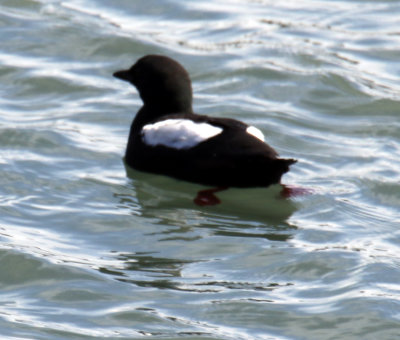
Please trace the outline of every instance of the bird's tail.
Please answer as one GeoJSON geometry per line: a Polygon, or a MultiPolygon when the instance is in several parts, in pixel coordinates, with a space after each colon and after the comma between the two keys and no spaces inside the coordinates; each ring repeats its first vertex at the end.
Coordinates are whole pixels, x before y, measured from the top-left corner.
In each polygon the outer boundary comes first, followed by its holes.
{"type": "Polygon", "coordinates": [[[278,165],[279,171],[280,172],[283,174],[289,171],[289,167],[297,162],[297,160],[293,159],[284,159],[280,158],[276,160],[276,161],[278,165]]]}

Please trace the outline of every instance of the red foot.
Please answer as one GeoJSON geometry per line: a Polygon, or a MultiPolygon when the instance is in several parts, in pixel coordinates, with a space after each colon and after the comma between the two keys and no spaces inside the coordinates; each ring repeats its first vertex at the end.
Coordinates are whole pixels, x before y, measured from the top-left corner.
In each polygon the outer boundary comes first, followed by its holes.
{"type": "Polygon", "coordinates": [[[280,193],[282,198],[288,198],[295,197],[312,194],[314,191],[311,189],[304,188],[300,187],[290,186],[282,185],[282,189],[280,193]]]}
{"type": "Polygon", "coordinates": [[[207,206],[216,205],[221,203],[221,200],[213,193],[221,191],[228,189],[225,187],[221,187],[223,188],[218,188],[202,190],[198,192],[197,196],[194,200],[194,203],[200,206],[207,206]]]}

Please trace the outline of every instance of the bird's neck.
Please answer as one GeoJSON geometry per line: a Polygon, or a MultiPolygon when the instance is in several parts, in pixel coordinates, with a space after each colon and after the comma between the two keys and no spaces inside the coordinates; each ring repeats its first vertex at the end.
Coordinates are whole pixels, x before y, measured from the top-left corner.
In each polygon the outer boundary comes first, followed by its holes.
{"type": "Polygon", "coordinates": [[[138,112],[132,124],[132,128],[141,129],[145,125],[155,120],[169,115],[176,114],[188,114],[193,113],[191,106],[174,106],[168,107],[155,105],[149,106],[151,105],[144,105],[138,112]]]}

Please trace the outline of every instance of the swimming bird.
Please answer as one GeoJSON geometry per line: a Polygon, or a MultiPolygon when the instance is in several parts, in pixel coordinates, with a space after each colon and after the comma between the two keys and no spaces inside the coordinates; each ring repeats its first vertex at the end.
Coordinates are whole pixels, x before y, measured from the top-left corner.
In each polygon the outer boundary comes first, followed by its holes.
{"type": "Polygon", "coordinates": [[[266,187],[272,184],[280,183],[282,176],[296,160],[280,158],[277,152],[265,142],[263,133],[257,128],[231,118],[220,118],[194,113],[192,106],[192,87],[189,75],[183,66],[169,57],[161,55],[148,55],[141,58],[129,69],[118,71],[112,74],[117,78],[128,82],[137,88],[143,104],[132,123],[125,156],[126,163],[133,168],[142,171],[165,175],[181,180],[197,183],[217,188],[201,191],[195,202],[200,205],[215,204],[220,201],[213,196],[214,192],[230,187],[266,187]]]}

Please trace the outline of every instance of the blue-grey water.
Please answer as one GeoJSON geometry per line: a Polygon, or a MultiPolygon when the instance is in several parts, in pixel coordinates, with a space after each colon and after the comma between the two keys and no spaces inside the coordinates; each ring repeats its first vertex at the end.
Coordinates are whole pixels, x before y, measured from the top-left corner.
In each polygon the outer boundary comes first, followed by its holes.
{"type": "Polygon", "coordinates": [[[175,0],[159,1],[116,0],[0,0],[0,339],[154,339],[297,340],[354,339],[387,340],[400,339],[400,1],[266,0],[175,0]],[[141,103],[136,90],[111,76],[114,71],[131,66],[138,58],[149,53],[164,54],[177,59],[187,68],[193,80],[195,112],[235,118],[260,127],[269,142],[282,156],[300,160],[282,180],[288,185],[305,188],[313,193],[288,199],[280,198],[278,186],[267,189],[231,189],[217,194],[223,203],[214,207],[197,207],[192,200],[202,187],[124,168],[123,157],[130,124],[141,103]]]}

